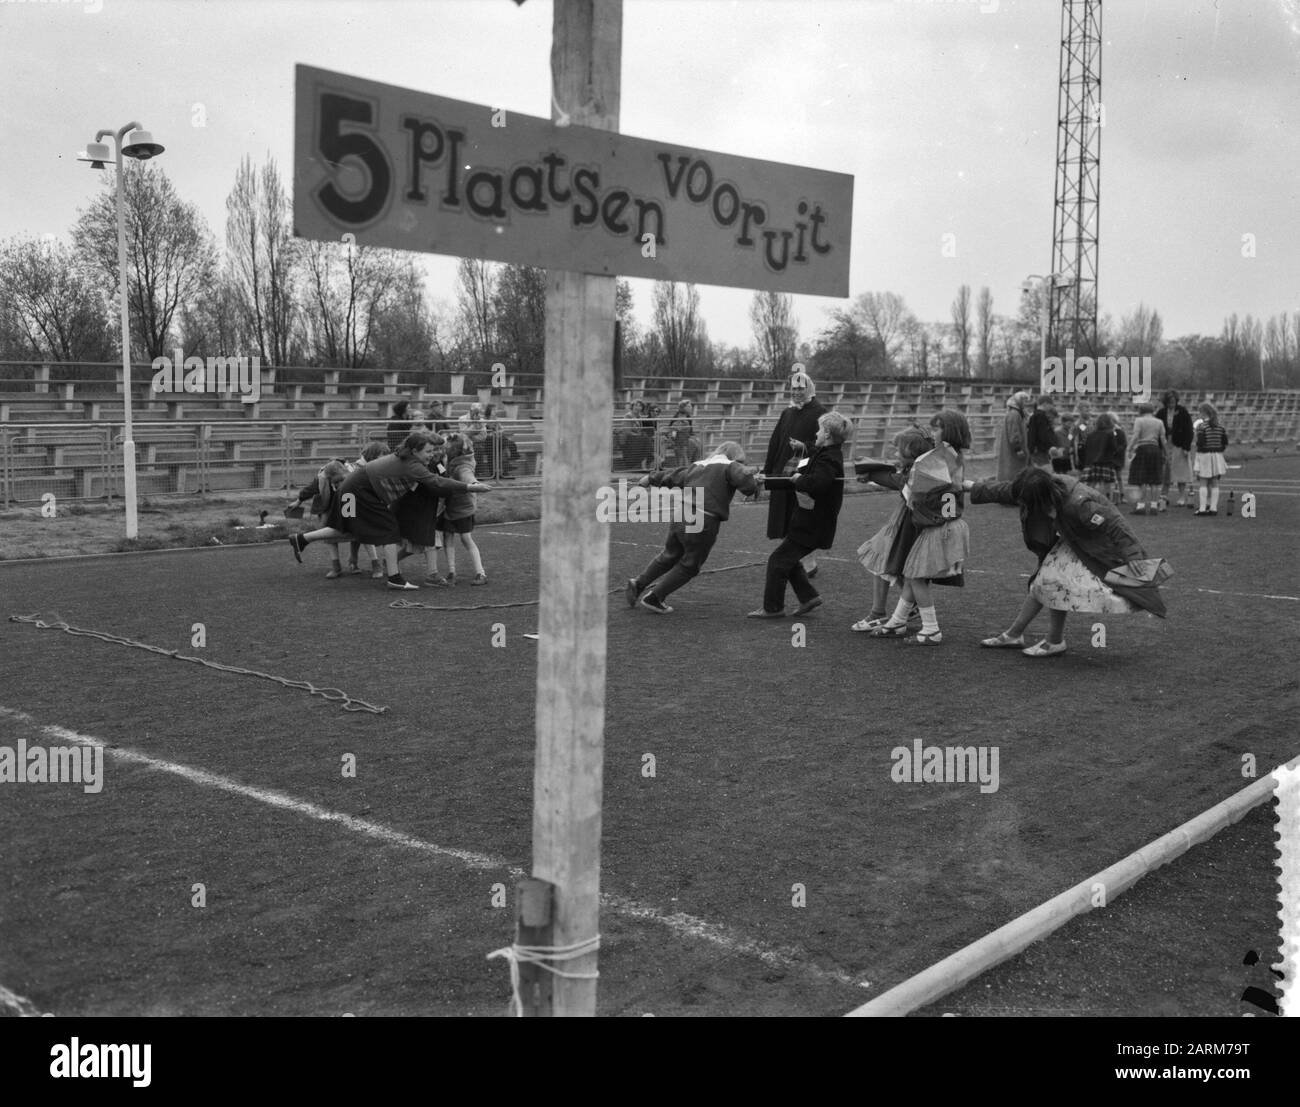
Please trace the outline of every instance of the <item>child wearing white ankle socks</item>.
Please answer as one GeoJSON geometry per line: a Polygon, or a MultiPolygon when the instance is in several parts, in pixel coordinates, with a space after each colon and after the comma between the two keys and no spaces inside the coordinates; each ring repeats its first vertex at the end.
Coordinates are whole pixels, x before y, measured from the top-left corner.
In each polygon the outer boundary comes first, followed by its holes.
{"type": "Polygon", "coordinates": [[[943,641],[930,591],[931,583],[963,585],[962,566],[969,553],[969,526],[962,517],[964,472],[963,451],[971,446],[970,427],[962,414],[942,409],[929,421],[936,447],[915,461],[904,492],[910,508],[910,526],[900,526],[883,575],[903,578],[903,592],[895,611],[886,622],[870,631],[872,637],[905,637],[913,603],[921,615],[922,629],[907,641],[917,645],[938,645],[943,641]]]}
{"type": "Polygon", "coordinates": [[[1220,479],[1227,471],[1225,451],[1228,440],[1226,430],[1221,426],[1217,410],[1207,402],[1200,404],[1198,410],[1203,419],[1196,432],[1196,449],[1195,472],[1200,481],[1198,492],[1199,498],[1199,509],[1194,513],[1198,516],[1217,515],[1220,479]]]}

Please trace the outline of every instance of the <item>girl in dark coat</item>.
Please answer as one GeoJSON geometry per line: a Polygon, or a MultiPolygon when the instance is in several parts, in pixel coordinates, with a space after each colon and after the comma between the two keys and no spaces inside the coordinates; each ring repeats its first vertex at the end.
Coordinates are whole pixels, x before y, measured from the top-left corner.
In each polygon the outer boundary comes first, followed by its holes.
{"type": "MultiPolygon", "coordinates": [[[[763,473],[765,477],[785,475],[786,466],[796,459],[797,443],[801,444],[803,456],[811,450],[817,435],[819,420],[827,411],[815,397],[815,385],[805,373],[797,372],[791,379],[790,406],[779,418],[770,440],[765,458],[763,473]]],[[[767,533],[768,539],[783,539],[787,535],[796,501],[794,493],[783,488],[773,487],[770,493],[767,533]]],[[[818,571],[814,554],[804,561],[804,569],[811,578],[818,571]]]]}
{"type": "Polygon", "coordinates": [[[1127,613],[1142,609],[1164,618],[1165,608],[1156,583],[1112,584],[1104,579],[1111,570],[1146,560],[1147,554],[1119,511],[1102,493],[1075,479],[1030,468],[1011,482],[991,480],[967,482],[972,504],[997,503],[1019,506],[1024,544],[1039,557],[1039,566],[1029,584],[1029,591],[1012,626],[997,636],[980,642],[988,648],[1018,648],[1027,656],[1038,658],[1059,655],[1067,650],[1063,637],[1066,615],[1071,611],[1105,614],[1127,613]],[[1050,611],[1049,635],[1036,645],[1025,649],[1024,632],[1045,605],[1050,611]]]}

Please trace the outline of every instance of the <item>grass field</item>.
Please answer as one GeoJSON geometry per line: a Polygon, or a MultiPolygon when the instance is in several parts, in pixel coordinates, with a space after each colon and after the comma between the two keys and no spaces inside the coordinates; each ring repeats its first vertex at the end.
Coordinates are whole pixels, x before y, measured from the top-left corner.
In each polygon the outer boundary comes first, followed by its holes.
{"type": "MultiPolygon", "coordinates": [[[[1253,754],[1261,774],[1296,754],[1296,543],[1300,530],[1300,460],[1249,461],[1228,483],[1258,493],[1258,517],[1198,519],[1185,511],[1131,521],[1151,552],[1173,563],[1166,622],[1141,616],[1072,618],[1067,656],[1038,662],[975,644],[1011,621],[1033,564],[1011,510],[971,507],[972,549],[967,588],[936,590],[945,643],[935,650],[864,639],[847,628],[867,610],[867,580],[852,552],[893,510],[891,495],[849,497],[818,582],[827,604],[804,621],[806,644],[793,646],[791,625],[744,620],[760,600],[766,507],[736,507],[708,564],[714,570],[674,596],[675,615],[660,618],[609,599],[600,1011],[605,1014],[840,1014],[1081,880],[1243,787],[1242,755],[1253,754]],[[998,746],[1000,785],[894,783],[890,750],[919,738],[928,744],[998,746]],[[1092,647],[1094,621],[1105,621],[1106,647],[1092,647]],[[643,776],[643,754],[654,754],[656,776],[643,776]]],[[[505,965],[484,957],[513,939],[513,885],[530,858],[535,608],[404,610],[369,579],[323,580],[327,557],[315,546],[299,568],[282,541],[265,547],[0,566],[0,732],[4,743],[104,742],[103,792],[67,785],[5,786],[0,811],[0,984],[59,1014],[502,1014],[509,991],[505,965]],[[389,710],[354,714],[300,690],[6,619],[35,612],[209,660],[332,687],[389,710]],[[207,646],[191,647],[193,624],[202,622],[207,646]],[[493,648],[493,624],[505,624],[506,647],[493,648]]],[[[537,523],[480,529],[490,588],[419,591],[408,598],[443,608],[536,599],[537,523]]],[[[650,560],[662,528],[618,523],[611,530],[611,589],[650,560]]],[[[1160,1013],[1224,1014],[1190,965],[1159,997],[1160,1013]]],[[[1148,988],[1119,1003],[1108,996],[1106,1013],[1153,1013],[1148,988]]]]}

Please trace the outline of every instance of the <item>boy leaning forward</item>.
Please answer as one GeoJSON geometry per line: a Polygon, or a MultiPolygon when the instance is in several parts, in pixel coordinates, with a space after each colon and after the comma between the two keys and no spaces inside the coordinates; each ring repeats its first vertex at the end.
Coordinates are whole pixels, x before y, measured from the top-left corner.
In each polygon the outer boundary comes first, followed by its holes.
{"type": "Polygon", "coordinates": [[[737,442],[724,442],[707,458],[700,462],[668,471],[658,471],[641,478],[638,484],[702,490],[702,526],[692,534],[684,520],[671,522],[664,548],[637,578],[628,578],[624,592],[628,603],[663,615],[674,610],[664,603],[665,598],[697,576],[718,538],[721,523],[728,519],[731,501],[737,489],[749,496],[757,492],[757,484],[753,472],[744,466],[745,454],[737,442]]]}

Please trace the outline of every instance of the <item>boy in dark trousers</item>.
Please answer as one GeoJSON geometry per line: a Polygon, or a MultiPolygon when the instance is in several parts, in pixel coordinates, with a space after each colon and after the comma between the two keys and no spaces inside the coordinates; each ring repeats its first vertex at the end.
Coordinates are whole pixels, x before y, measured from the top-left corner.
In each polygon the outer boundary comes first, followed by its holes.
{"type": "Polygon", "coordinates": [[[843,497],[843,467],[842,444],[849,430],[848,421],[835,411],[820,416],[814,447],[805,463],[790,477],[763,476],[764,487],[793,491],[797,501],[786,537],[768,559],[763,607],[747,614],[752,618],[780,618],[784,616],[786,582],[790,583],[799,602],[795,615],[804,615],[822,604],[821,598],[810,582],[800,560],[816,550],[831,548],[843,497]]]}
{"type": "Polygon", "coordinates": [[[722,444],[706,460],[670,471],[660,471],[641,478],[638,484],[703,490],[702,527],[694,533],[688,530],[685,520],[671,523],[664,549],[637,578],[628,578],[624,592],[629,606],[638,606],[664,615],[674,610],[663,602],[666,597],[698,575],[717,539],[721,524],[729,518],[729,508],[735,492],[739,490],[748,495],[755,494],[758,486],[753,473],[743,465],[746,456],[738,443],[729,441],[722,444]]]}

